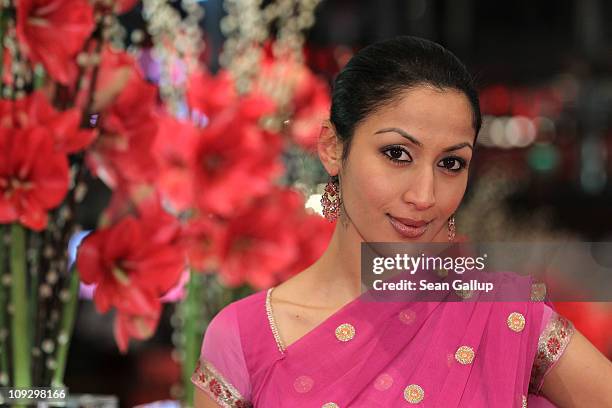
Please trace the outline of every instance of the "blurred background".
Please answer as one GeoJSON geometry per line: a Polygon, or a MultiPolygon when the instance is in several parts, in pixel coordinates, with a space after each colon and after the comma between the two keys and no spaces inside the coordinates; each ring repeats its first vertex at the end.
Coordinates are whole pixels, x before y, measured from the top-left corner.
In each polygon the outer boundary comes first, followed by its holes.
{"type": "MultiPolygon", "coordinates": [[[[457,216],[458,230],[480,240],[514,240],[578,238],[587,241],[612,241],[612,25],[612,3],[601,0],[556,0],[497,2],[478,0],[324,0],[316,7],[314,25],[305,34],[305,64],[329,85],[339,71],[357,49],[376,41],[398,35],[416,35],[436,41],[453,51],[475,76],[485,117],[472,170],[469,189],[465,202],[457,216]]],[[[166,313],[154,339],[132,346],[126,358],[117,353],[110,335],[111,319],[98,316],[91,306],[85,304],[79,315],[74,343],[67,369],[67,383],[71,388],[119,395],[125,406],[173,397],[180,371],[173,355],[171,313],[166,313]]],[[[612,343],[606,335],[612,327],[609,304],[557,304],[557,306],[608,356],[612,357],[612,343]]],[[[208,0],[199,2],[206,12],[201,24],[207,45],[203,60],[214,72],[220,68],[219,57],[225,38],[220,22],[227,14],[222,1],[208,0]]],[[[141,5],[120,18],[128,31],[145,32],[141,5]]],[[[316,163],[307,162],[311,167],[295,169],[294,182],[299,183],[302,177],[326,182],[316,163]]],[[[252,292],[246,285],[229,297],[238,298],[252,292]]],[[[289,168],[306,164],[298,157],[289,157],[289,168]]],[[[310,203],[316,209],[320,195],[316,196],[310,203]]]]}
{"type": "MultiPolygon", "coordinates": [[[[154,21],[165,18],[161,6],[169,6],[183,19],[190,19],[201,31],[204,45],[194,60],[214,74],[228,69],[241,78],[248,78],[251,58],[238,59],[239,42],[237,16],[241,14],[265,19],[264,9],[290,7],[312,8],[312,21],[303,21],[303,63],[326,88],[326,94],[336,74],[357,50],[375,41],[403,34],[420,36],[439,42],[457,55],[475,76],[484,117],[466,198],[456,217],[459,231],[475,240],[492,241],[561,240],[612,241],[612,25],[612,3],[602,0],[555,0],[496,2],[481,0],[414,0],[230,1],[204,0],[193,2],[150,0],[136,5],[118,18],[127,50],[134,52],[148,82],[156,84],[168,104],[176,104],[174,112],[185,113],[184,101],[174,93],[188,69],[175,64],[171,73],[161,70],[154,21]]],[[[126,355],[119,352],[113,338],[114,310],[102,316],[96,310],[84,284],[66,368],[65,383],[71,392],[116,395],[122,407],[181,398],[181,346],[186,341],[176,328],[184,324],[187,317],[171,299],[164,303],[156,332],[150,339],[131,343],[126,355]]],[[[312,150],[312,134],[295,148],[286,149],[281,156],[286,170],[282,181],[302,192],[307,208],[320,213],[320,196],[327,177],[312,150]]],[[[612,313],[609,303],[560,303],[556,305],[603,353],[612,358],[612,313]]],[[[203,307],[204,321],[223,305],[288,276],[277,276],[275,281],[244,280],[228,286],[208,274],[200,284],[211,287],[216,300],[203,307]]],[[[81,223],[86,231],[99,225],[97,216],[111,201],[112,191],[105,182],[90,176],[89,193],[82,204],[81,223]]],[[[322,246],[331,230],[321,225],[322,246]]],[[[271,29],[272,35],[282,35],[284,27],[277,25],[271,29]]],[[[280,126],[287,126],[294,118],[290,114],[280,126]]],[[[186,31],[186,43],[194,32],[186,31]]]]}
{"type": "MultiPolygon", "coordinates": [[[[591,241],[612,241],[612,25],[612,3],[601,0],[555,0],[499,2],[480,0],[324,0],[316,7],[314,25],[305,34],[305,63],[330,86],[336,74],[358,49],[375,41],[399,35],[416,35],[436,41],[453,51],[475,76],[485,117],[472,170],[469,189],[465,202],[457,216],[458,230],[480,240],[553,240],[568,237],[591,241]]],[[[118,355],[113,348],[109,330],[101,328],[100,317],[83,310],[79,318],[75,348],[68,366],[68,384],[78,388],[120,394],[123,401],[132,403],[172,397],[168,391],[178,380],[178,369],[172,355],[170,325],[162,324],[154,340],[131,349],[127,359],[118,355]],[[85,375],[93,365],[100,367],[100,372],[88,380],[85,375]],[[94,338],[99,342],[99,352],[90,353],[94,338]],[[126,373],[122,379],[115,373],[126,373]]],[[[557,306],[608,355],[612,357],[612,343],[604,334],[612,327],[609,304],[557,304],[557,306]]],[[[219,70],[219,54],[225,38],[221,29],[221,21],[227,14],[221,1],[200,1],[205,10],[202,26],[207,48],[203,58],[212,70],[219,70]]],[[[142,9],[138,6],[122,18],[127,30],[143,30],[142,9]]],[[[320,169],[296,169],[296,183],[303,176],[325,181],[320,169]]],[[[316,208],[320,195],[310,201],[316,208]]],[[[305,163],[294,158],[294,166],[305,163]]],[[[239,297],[251,291],[246,287],[239,297]]]]}

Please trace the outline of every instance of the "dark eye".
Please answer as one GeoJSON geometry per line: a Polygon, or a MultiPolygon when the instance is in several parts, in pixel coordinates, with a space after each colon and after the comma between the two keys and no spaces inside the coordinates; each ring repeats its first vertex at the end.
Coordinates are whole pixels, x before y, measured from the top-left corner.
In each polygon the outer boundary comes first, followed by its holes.
{"type": "Polygon", "coordinates": [[[381,152],[390,160],[397,163],[405,163],[413,161],[410,155],[405,149],[400,147],[394,146],[386,149],[381,152]]]}
{"type": "Polygon", "coordinates": [[[465,160],[462,159],[457,157],[449,157],[442,159],[438,164],[439,167],[442,167],[450,171],[457,172],[464,168],[466,164],[465,160]]]}

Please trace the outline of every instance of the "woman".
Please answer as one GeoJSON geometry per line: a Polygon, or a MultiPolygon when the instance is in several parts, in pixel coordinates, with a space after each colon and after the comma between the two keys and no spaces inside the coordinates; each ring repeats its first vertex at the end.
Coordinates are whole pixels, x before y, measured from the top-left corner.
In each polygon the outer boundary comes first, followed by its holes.
{"type": "Polygon", "coordinates": [[[260,291],[225,307],[211,322],[205,334],[200,361],[192,379],[196,387],[195,405],[199,407],[401,407],[413,404],[430,407],[580,407],[612,407],[612,364],[546,302],[396,302],[364,302],[360,278],[360,243],[365,242],[443,242],[454,239],[454,213],[464,196],[474,145],[481,123],[478,98],[466,69],[453,54],[433,42],[411,37],[400,37],[366,47],[353,57],[334,82],[330,120],[324,125],[318,147],[319,157],[330,176],[324,209],[328,219],[340,218],[327,250],[312,266],[276,287],[260,291]]]}

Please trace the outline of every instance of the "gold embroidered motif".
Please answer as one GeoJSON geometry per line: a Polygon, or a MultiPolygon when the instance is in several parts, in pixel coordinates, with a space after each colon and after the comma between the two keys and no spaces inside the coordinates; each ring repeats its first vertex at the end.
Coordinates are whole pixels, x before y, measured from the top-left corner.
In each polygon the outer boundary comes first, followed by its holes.
{"type": "Polygon", "coordinates": [[[192,375],[191,381],[208,395],[223,408],[248,408],[253,407],[251,403],[243,398],[238,390],[217,371],[213,365],[205,360],[203,361],[198,360],[197,366],[192,375]]]}
{"type": "Polygon", "coordinates": [[[535,394],[539,394],[542,381],[546,373],[553,364],[560,358],[569,342],[574,332],[574,327],[571,321],[559,314],[553,311],[551,318],[539,337],[538,344],[538,348],[531,373],[531,378],[529,388],[529,392],[535,394]]]}
{"type": "Polygon", "coordinates": [[[337,339],[345,342],[351,340],[355,335],[355,330],[354,326],[348,323],[343,323],[336,328],[335,333],[337,339]]]}
{"type": "Polygon", "coordinates": [[[271,297],[271,293],[274,288],[272,287],[267,290],[266,297],[265,308],[266,306],[266,312],[271,330],[278,348],[281,354],[284,354],[285,348],[283,343],[280,337],[276,324],[272,311],[270,297],[271,297]]]}
{"type": "Polygon", "coordinates": [[[467,346],[462,346],[457,349],[457,350],[455,354],[455,359],[462,364],[466,365],[472,363],[472,362],[474,358],[474,351],[471,347],[467,346]]]}
{"type": "Polygon", "coordinates": [[[545,299],[546,291],[546,286],[544,282],[536,282],[538,283],[533,283],[531,287],[531,300],[534,301],[542,301],[545,299]]]}
{"type": "Polygon", "coordinates": [[[393,384],[394,381],[392,376],[387,373],[383,373],[379,375],[375,381],[374,386],[377,390],[382,391],[389,389],[393,384]]]}
{"type": "Polygon", "coordinates": [[[507,324],[510,329],[516,332],[520,332],[524,329],[525,325],[525,318],[522,314],[517,312],[513,312],[508,316],[507,320],[507,324]]]}
{"type": "Polygon", "coordinates": [[[456,289],[455,291],[458,296],[463,299],[468,299],[472,297],[474,292],[475,291],[473,291],[469,289],[456,289]]]}
{"type": "Polygon", "coordinates": [[[527,397],[524,395],[522,395],[522,408],[527,408],[527,397]]]}
{"type": "Polygon", "coordinates": [[[403,310],[402,309],[398,315],[399,320],[403,323],[407,325],[411,324],[411,323],[415,322],[416,318],[416,312],[408,308],[403,310]]]}
{"type": "Polygon", "coordinates": [[[322,405],[322,408],[339,408],[339,407],[336,403],[332,402],[329,402],[322,405]]]}
{"type": "Polygon", "coordinates": [[[294,384],[293,385],[296,392],[300,393],[304,393],[309,392],[312,388],[314,384],[314,380],[309,376],[305,375],[301,375],[294,380],[294,384]]]}
{"type": "Polygon", "coordinates": [[[418,403],[422,401],[424,397],[424,392],[423,388],[416,384],[411,384],[405,388],[404,393],[404,398],[409,402],[414,404],[418,403]]]}

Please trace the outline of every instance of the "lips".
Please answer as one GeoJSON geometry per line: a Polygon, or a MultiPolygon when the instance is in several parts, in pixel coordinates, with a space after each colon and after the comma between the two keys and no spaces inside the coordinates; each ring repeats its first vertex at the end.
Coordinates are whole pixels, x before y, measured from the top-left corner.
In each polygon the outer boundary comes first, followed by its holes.
{"type": "Polygon", "coordinates": [[[390,223],[397,232],[402,236],[408,238],[417,238],[423,235],[427,230],[428,226],[430,222],[422,220],[415,220],[407,218],[396,218],[388,214],[387,215],[389,219],[390,223]]]}
{"type": "Polygon", "coordinates": [[[409,218],[391,217],[403,224],[404,224],[408,226],[417,227],[421,227],[428,224],[429,223],[428,221],[420,220],[416,220],[409,218]]]}

